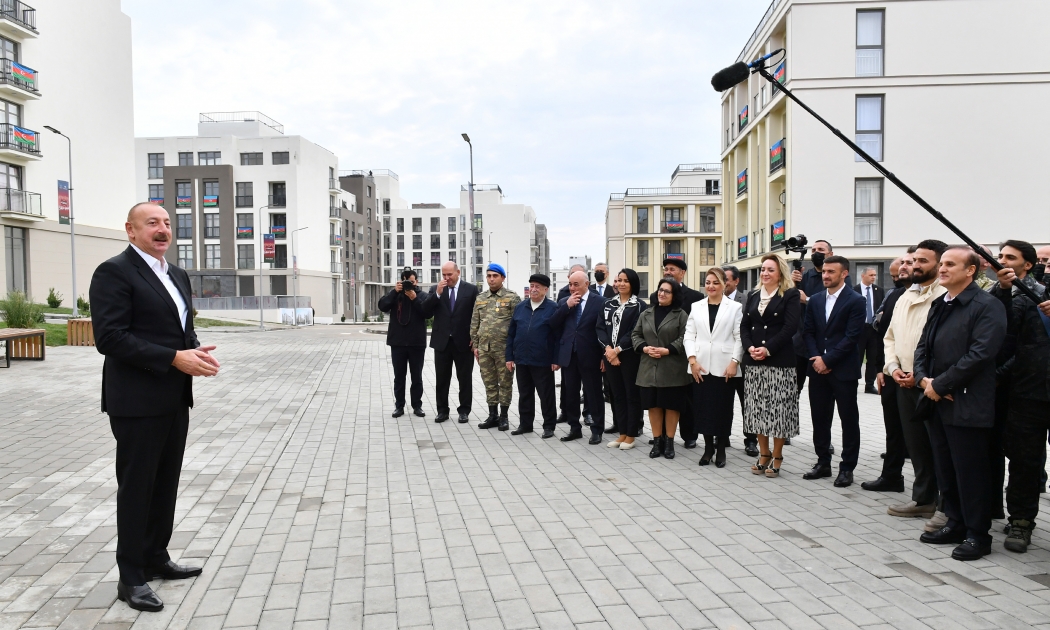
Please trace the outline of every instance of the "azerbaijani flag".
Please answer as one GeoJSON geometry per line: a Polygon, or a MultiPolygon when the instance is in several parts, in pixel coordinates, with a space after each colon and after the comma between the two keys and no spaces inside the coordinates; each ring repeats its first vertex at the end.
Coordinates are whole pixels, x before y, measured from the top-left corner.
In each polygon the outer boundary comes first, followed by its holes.
{"type": "Polygon", "coordinates": [[[31,87],[35,87],[36,85],[37,71],[22,65],[15,62],[11,62],[11,70],[14,77],[31,87]]]}
{"type": "Polygon", "coordinates": [[[778,66],[773,74],[774,77],[778,82],[783,83],[785,75],[785,68],[786,60],[778,66]]]}
{"type": "Polygon", "coordinates": [[[250,226],[237,226],[237,235],[240,236],[244,235],[247,236],[252,236],[253,232],[253,228],[250,226]]]}
{"type": "Polygon", "coordinates": [[[666,258],[671,259],[684,260],[684,254],[682,253],[667,253],[665,256],[666,258]]]}
{"type": "Polygon", "coordinates": [[[280,238],[284,238],[286,234],[286,230],[285,226],[271,226],[271,233],[276,237],[280,238]]]}
{"type": "Polygon", "coordinates": [[[665,224],[667,229],[672,230],[684,230],[685,224],[681,221],[666,221],[665,224]]]}
{"type": "Polygon", "coordinates": [[[779,242],[783,240],[785,236],[785,224],[784,220],[782,220],[777,222],[772,225],[772,242],[779,242]]]}
{"type": "Polygon", "coordinates": [[[737,192],[739,193],[747,189],[747,169],[738,174],[737,181],[737,192]]]}
{"type": "Polygon", "coordinates": [[[164,198],[149,198],[149,203],[153,204],[160,205],[162,206],[164,202],[164,198]]]}
{"type": "Polygon", "coordinates": [[[738,256],[746,256],[748,247],[748,236],[743,236],[738,239],[738,256]]]}
{"type": "Polygon", "coordinates": [[[35,149],[37,145],[37,132],[16,126],[12,126],[12,134],[16,143],[22,144],[31,149],[35,149]]]}
{"type": "Polygon", "coordinates": [[[191,205],[191,196],[177,196],[176,205],[179,207],[187,207],[191,205]]]}
{"type": "Polygon", "coordinates": [[[780,157],[782,150],[782,141],[778,141],[771,146],[770,151],[770,155],[771,161],[775,161],[780,157]]]}
{"type": "Polygon", "coordinates": [[[218,204],[218,195],[204,195],[203,198],[203,207],[216,207],[218,204]]]}
{"type": "Polygon", "coordinates": [[[739,124],[740,128],[745,127],[748,123],[748,106],[746,106],[740,111],[739,118],[739,124]]]}

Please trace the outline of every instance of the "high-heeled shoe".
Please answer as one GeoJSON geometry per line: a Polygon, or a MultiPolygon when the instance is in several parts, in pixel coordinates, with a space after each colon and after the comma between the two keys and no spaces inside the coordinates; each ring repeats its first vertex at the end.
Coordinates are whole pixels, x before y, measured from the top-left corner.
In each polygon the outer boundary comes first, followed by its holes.
{"type": "Polygon", "coordinates": [[[706,466],[710,464],[714,451],[714,446],[713,441],[710,436],[704,434],[705,450],[699,461],[699,466],[706,466]]]}
{"type": "Polygon", "coordinates": [[[649,454],[649,458],[656,458],[662,455],[663,450],[663,446],[664,436],[656,436],[653,440],[653,446],[649,454]]]}
{"type": "Polygon", "coordinates": [[[772,460],[772,456],[771,452],[766,454],[761,454],[755,464],[751,468],[752,473],[756,475],[760,475],[764,474],[772,460]],[[762,459],[768,459],[767,464],[763,465],[761,463],[762,459]]]}
{"type": "Polygon", "coordinates": [[[779,477],[780,467],[772,468],[772,461],[776,461],[778,460],[782,462],[784,458],[782,457],[775,457],[770,461],[770,465],[765,471],[765,476],[768,478],[774,478],[779,477]]]}
{"type": "Polygon", "coordinates": [[[718,468],[724,468],[726,464],[726,455],[725,451],[724,440],[719,440],[716,448],[715,461],[715,466],[718,468]]]}

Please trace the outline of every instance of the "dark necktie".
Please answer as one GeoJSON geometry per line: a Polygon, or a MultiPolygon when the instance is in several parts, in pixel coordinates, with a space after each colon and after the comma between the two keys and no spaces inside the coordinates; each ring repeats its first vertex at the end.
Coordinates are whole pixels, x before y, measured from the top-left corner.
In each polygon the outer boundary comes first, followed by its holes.
{"type": "Polygon", "coordinates": [[[455,303],[455,286],[450,286],[449,301],[450,312],[454,311],[455,303]]]}
{"type": "Polygon", "coordinates": [[[866,300],[866,323],[871,324],[874,318],[873,304],[873,300],[872,296],[873,286],[865,286],[866,300]]]}

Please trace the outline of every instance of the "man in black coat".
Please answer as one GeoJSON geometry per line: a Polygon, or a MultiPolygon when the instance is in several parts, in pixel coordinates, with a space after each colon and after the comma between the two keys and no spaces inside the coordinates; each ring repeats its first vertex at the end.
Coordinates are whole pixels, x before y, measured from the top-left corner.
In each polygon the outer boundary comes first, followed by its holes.
{"type": "Polygon", "coordinates": [[[404,415],[406,374],[411,369],[411,402],[414,415],[418,417],[426,417],[422,407],[423,380],[422,375],[426,344],[426,317],[422,306],[427,295],[420,295],[415,271],[406,269],[392,291],[380,298],[377,305],[380,311],[389,314],[387,344],[391,349],[391,356],[394,372],[395,409],[391,417],[397,418],[404,415]]]}
{"type": "Polygon", "coordinates": [[[603,350],[598,341],[596,326],[602,314],[604,303],[599,295],[589,290],[586,273],[576,272],[569,277],[570,296],[558,302],[558,307],[550,319],[551,327],[562,330],[555,360],[562,370],[563,395],[565,400],[566,419],[570,426],[570,433],[560,439],[564,442],[582,438],[582,431],[579,419],[579,393],[581,385],[589,400],[602,401],[593,410],[590,444],[600,444],[604,427],[605,406],[602,400],[601,362],[603,350]]]}
{"type": "Polygon", "coordinates": [[[990,442],[995,421],[996,356],[1006,336],[1006,309],[998,299],[980,289],[973,279],[980,268],[979,256],[968,247],[949,247],[940,258],[939,281],[948,293],[933,303],[915,354],[914,376],[923,392],[919,412],[926,420],[933,452],[938,485],[942,494],[947,523],[940,531],[923,533],[919,540],[931,544],[957,544],[951,555],[956,560],[974,560],[990,553],[991,503],[989,485],[991,474],[990,442]]]}
{"type": "Polygon", "coordinates": [[[808,376],[810,380],[809,395],[812,416],[814,449],[819,459],[812,470],[802,476],[805,480],[831,476],[831,428],[835,409],[837,405],[841,425],[843,444],[839,473],[834,483],[835,487],[847,487],[853,483],[853,472],[858,460],[860,444],[859,411],[857,397],[857,382],[860,377],[860,364],[857,354],[857,342],[864,326],[864,299],[845,285],[849,271],[849,260],[840,256],[830,256],[823,263],[821,276],[826,290],[810,297],[803,327],[803,335],[811,362],[808,376]]]}
{"type": "Polygon", "coordinates": [[[436,385],[437,415],[435,422],[440,423],[449,419],[449,391],[454,364],[459,386],[458,422],[468,423],[472,400],[472,374],[474,358],[470,342],[470,323],[478,291],[473,284],[461,281],[460,270],[456,262],[448,261],[441,266],[442,279],[432,290],[423,305],[424,315],[433,318],[430,347],[434,349],[436,385]]]}
{"type": "Polygon", "coordinates": [[[865,393],[874,394],[879,393],[875,386],[875,380],[883,365],[883,347],[882,340],[873,326],[876,314],[879,310],[884,298],[884,290],[876,284],[877,280],[877,269],[873,267],[866,267],[861,273],[861,281],[852,288],[865,299],[865,326],[858,344],[859,357],[863,364],[866,358],[864,377],[865,393]]]}
{"type": "MultiPolygon", "coordinates": [[[[557,423],[566,423],[566,406],[565,389],[562,382],[560,386],[559,405],[559,414],[557,418],[557,423]]],[[[583,417],[585,422],[589,426],[592,421],[587,398],[585,391],[582,396],[583,408],[583,417]]],[[[557,303],[569,297],[570,289],[567,278],[565,284],[560,288],[554,301],[557,303]]],[[[573,264],[569,270],[569,276],[578,271],[587,274],[586,269],[584,265],[578,264],[573,264]]],[[[561,380],[564,381],[564,373],[561,380]]]]}
{"type": "Polygon", "coordinates": [[[176,500],[188,427],[189,410],[193,405],[192,376],[215,376],[220,366],[210,354],[214,346],[201,347],[193,328],[191,289],[187,273],[164,259],[172,238],[168,211],[156,205],[141,202],[130,209],[125,227],[131,245],[122,253],[104,262],[95,270],[89,289],[96,350],[105,356],[102,383],[102,411],[108,414],[116,442],[117,510],[117,564],[119,571],[118,598],[135,610],[158,612],[164,604],[146,582],[159,578],[180,579],[200,575],[201,568],[174,564],[166,550],[173,531],[176,500]]]}

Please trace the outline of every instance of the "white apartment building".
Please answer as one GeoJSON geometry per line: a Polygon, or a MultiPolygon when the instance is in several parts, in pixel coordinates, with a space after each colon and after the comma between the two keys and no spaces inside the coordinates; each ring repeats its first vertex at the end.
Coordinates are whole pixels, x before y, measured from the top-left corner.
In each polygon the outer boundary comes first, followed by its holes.
{"type": "Polygon", "coordinates": [[[197,136],[135,139],[135,169],[138,199],[160,204],[170,212],[176,239],[166,257],[189,272],[196,308],[201,311],[243,310],[249,320],[258,309],[261,296],[269,320],[278,321],[277,307],[291,307],[291,300],[276,297],[299,295],[298,307],[312,306],[317,316],[339,318],[344,314],[342,251],[345,223],[356,209],[356,197],[340,188],[336,155],[300,136],[285,135],[283,126],[259,112],[200,113],[197,136]],[[273,235],[273,262],[263,262],[264,235],[273,235]]]}
{"type": "Polygon", "coordinates": [[[64,296],[64,306],[72,306],[76,300],[73,290],[69,224],[59,221],[58,180],[70,181],[70,161],[73,171],[71,202],[76,231],[77,293],[86,298],[94,268],[128,246],[123,224],[128,210],[136,200],[134,177],[134,138],[130,17],[122,13],[119,0],[84,2],[34,1],[31,5],[15,0],[5,0],[0,3],[0,233],[0,295],[13,290],[26,292],[37,302],[43,303],[51,286],[64,296]],[[52,133],[48,126],[71,139],[52,133]]]}
{"type": "Polygon", "coordinates": [[[704,269],[723,264],[722,245],[722,232],[725,219],[722,208],[721,183],[721,165],[717,163],[680,164],[672,173],[669,187],[629,188],[623,193],[611,194],[606,209],[607,259],[612,274],[625,267],[638,271],[642,295],[647,299],[654,287],[653,283],[662,276],[663,259],[670,258],[684,259],[688,267],[685,283],[693,287],[701,287],[704,269]]]}
{"type": "MultiPolygon", "coordinates": [[[[1024,174],[1042,162],[1041,140],[1030,120],[1043,121],[1039,105],[1050,101],[1050,71],[1042,56],[1043,25],[1050,19],[1050,3],[1037,0],[870,1],[774,0],[736,61],[749,61],[783,46],[787,55],[770,66],[787,88],[877,159],[973,239],[991,246],[1010,237],[1045,243],[1050,239],[1050,201],[1024,174]]],[[[721,141],[727,216],[723,254],[744,270],[748,286],[755,286],[760,255],[777,246],[779,237],[803,233],[809,240],[826,239],[856,267],[874,264],[882,270],[908,246],[928,237],[956,243],[959,239],[896,188],[807,113],[757,75],[722,94],[721,141]]]]}

